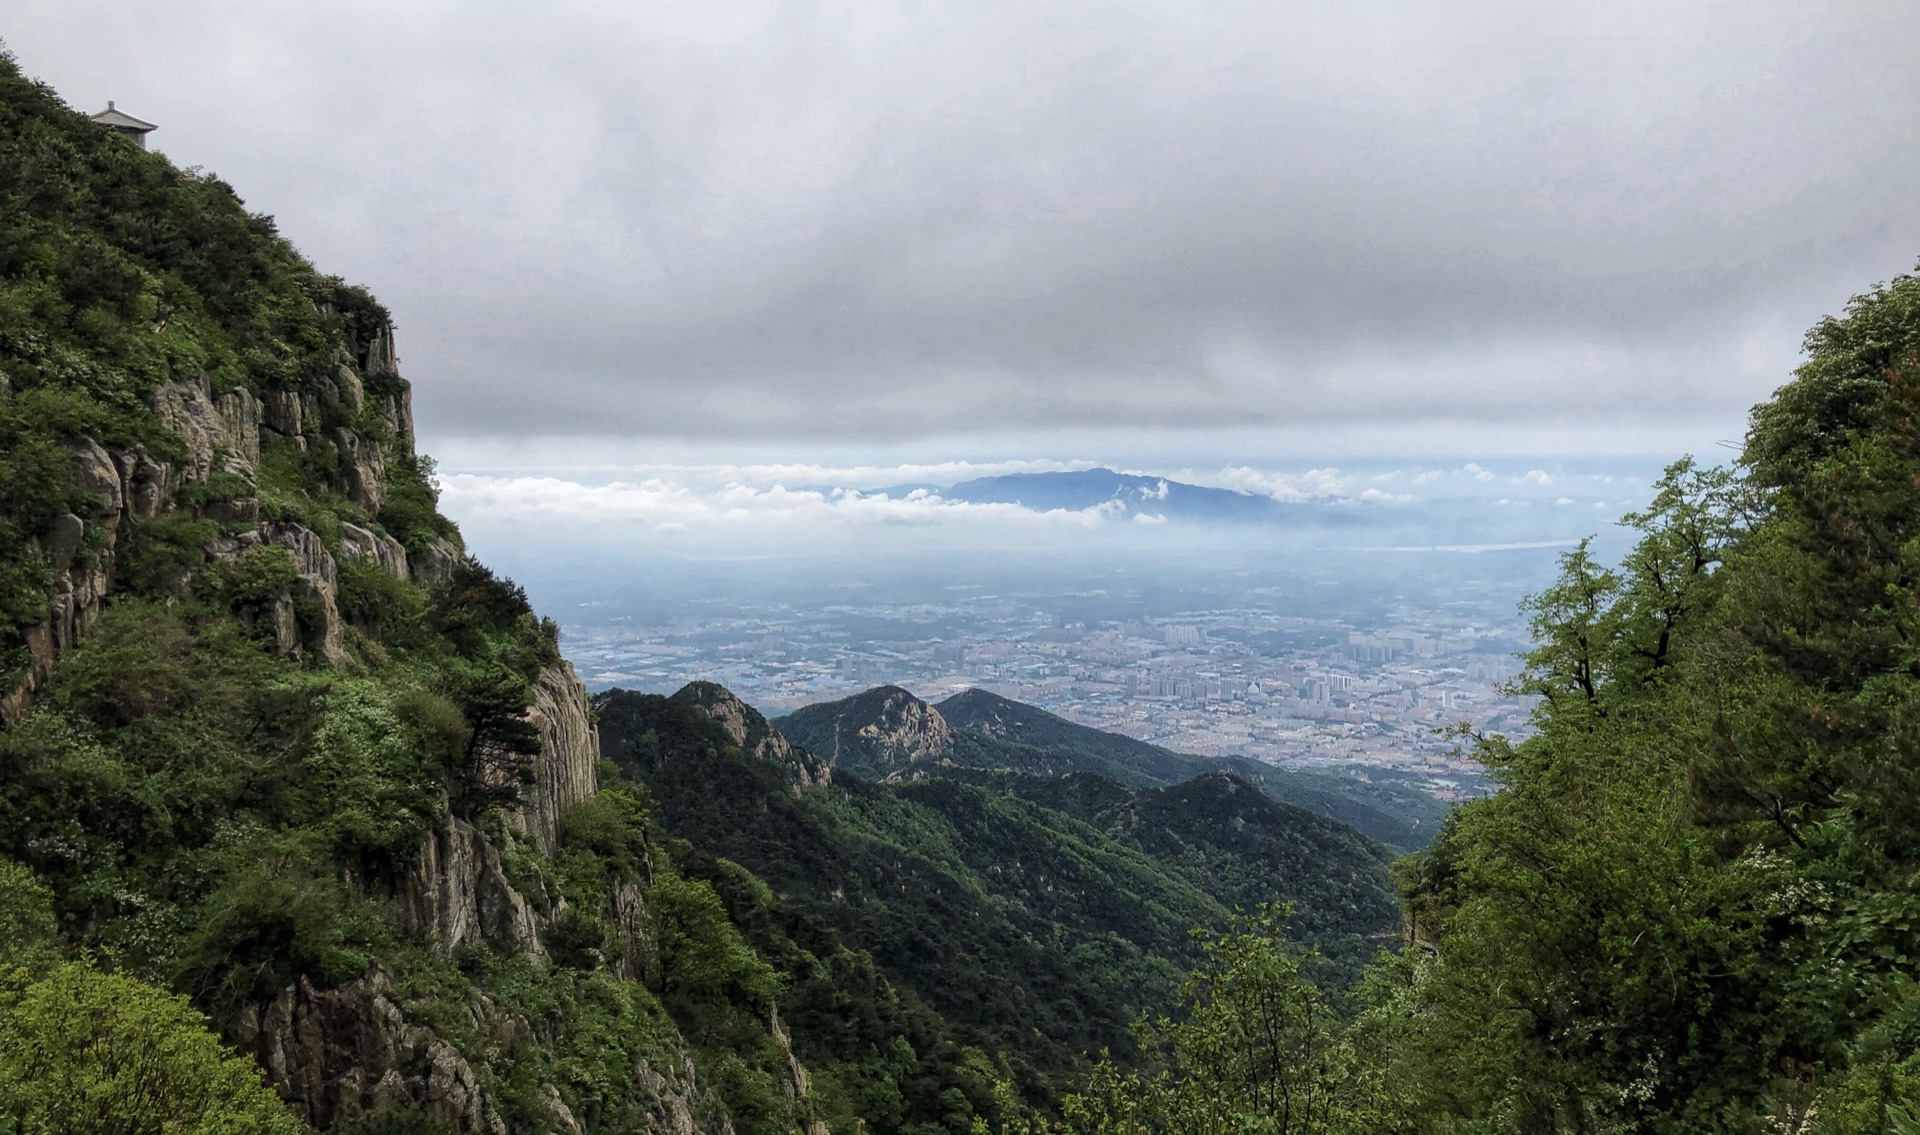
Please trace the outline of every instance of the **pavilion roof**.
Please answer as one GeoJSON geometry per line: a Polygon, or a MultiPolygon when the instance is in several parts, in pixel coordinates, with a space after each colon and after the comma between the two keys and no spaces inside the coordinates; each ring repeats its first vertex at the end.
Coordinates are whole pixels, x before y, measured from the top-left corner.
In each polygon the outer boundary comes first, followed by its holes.
{"type": "Polygon", "coordinates": [[[107,110],[91,115],[91,121],[106,126],[122,129],[138,130],[143,132],[158,129],[157,125],[134,117],[118,110],[110,100],[107,110]]]}

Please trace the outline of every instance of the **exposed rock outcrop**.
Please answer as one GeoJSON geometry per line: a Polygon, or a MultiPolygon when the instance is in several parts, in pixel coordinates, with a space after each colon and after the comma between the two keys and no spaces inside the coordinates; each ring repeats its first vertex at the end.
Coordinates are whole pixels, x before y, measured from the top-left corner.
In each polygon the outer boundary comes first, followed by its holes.
{"type": "MultiPolygon", "coordinates": [[[[612,960],[613,969],[621,977],[633,980],[643,980],[655,964],[657,950],[645,889],[635,882],[622,880],[611,886],[609,897],[610,920],[621,947],[617,957],[612,960]]],[[[652,884],[652,866],[650,860],[646,867],[648,885],[652,884]]]]}
{"type": "Polygon", "coordinates": [[[397,897],[398,921],[403,930],[422,937],[443,953],[450,954],[469,943],[482,942],[503,954],[516,955],[545,953],[540,937],[541,921],[530,902],[507,878],[497,848],[468,822],[444,814],[423,844],[397,897]]]}
{"type": "Polygon", "coordinates": [[[898,760],[914,763],[944,758],[952,748],[951,729],[935,708],[898,687],[886,689],[883,703],[874,719],[858,726],[857,735],[898,760]]]}
{"type": "Polygon", "coordinates": [[[946,761],[953,747],[953,732],[938,710],[901,687],[885,685],[839,701],[808,706],[774,722],[781,732],[836,767],[845,767],[866,776],[890,780],[912,775],[915,767],[946,761]]]}
{"type": "Polygon", "coordinates": [[[407,552],[399,542],[390,536],[350,523],[342,523],[341,528],[341,553],[343,558],[370,561],[402,581],[411,578],[407,552]]]}
{"type": "MultiPolygon", "coordinates": [[[[22,632],[29,659],[21,680],[0,695],[0,720],[15,721],[26,713],[60,657],[71,651],[108,596],[117,546],[131,526],[172,508],[180,489],[224,472],[253,481],[259,470],[263,437],[289,442],[306,451],[314,440],[340,453],[338,489],[371,517],[385,503],[387,462],[414,453],[410,397],[404,384],[389,383],[379,399],[370,398],[361,376],[345,365],[319,381],[320,394],[273,389],[260,396],[241,386],[216,392],[208,375],[162,383],[148,399],[155,416],[180,442],[185,454],[178,460],[158,460],[139,444],[114,452],[88,439],[74,449],[73,481],[98,503],[93,515],[63,514],[32,546],[47,558],[53,583],[47,621],[22,632]],[[357,431],[374,411],[369,435],[357,431]]],[[[275,610],[276,634],[285,653],[307,650],[329,667],[347,664],[333,561],[316,534],[298,526],[260,525],[260,502],[250,494],[208,503],[203,512],[232,529],[207,550],[216,558],[230,557],[259,542],[282,545],[294,556],[301,583],[275,610]]],[[[357,525],[347,525],[342,555],[366,555],[397,576],[429,582],[448,578],[462,553],[451,541],[439,540],[413,563],[396,540],[357,525]]],[[[370,375],[397,376],[391,332],[382,330],[357,349],[370,375]]]]}
{"type": "Polygon", "coordinates": [[[438,538],[421,550],[410,555],[409,565],[414,581],[423,584],[432,584],[444,582],[450,579],[455,568],[464,557],[464,553],[451,541],[444,538],[438,538]]]}
{"type": "MultiPolygon", "coordinates": [[[[228,1035],[237,1048],[258,1060],[274,1088],[308,1123],[321,1128],[403,1104],[416,1106],[424,1119],[449,1130],[478,1135],[506,1135],[508,1128],[469,1063],[454,1046],[425,1025],[407,1020],[384,976],[377,971],[338,989],[320,990],[303,977],[267,1004],[244,1008],[229,1026],[228,1035]]],[[[533,1032],[524,1016],[504,1010],[483,995],[471,994],[460,1007],[475,1032],[491,1046],[504,1051],[526,1042],[533,1032]]]]}
{"type": "Polygon", "coordinates": [[[306,448],[303,424],[307,415],[302,397],[297,393],[290,391],[272,391],[265,396],[262,406],[262,427],[270,432],[292,440],[302,449],[306,448]]]}
{"type": "Polygon", "coordinates": [[[385,500],[386,490],[386,461],[385,448],[344,427],[335,431],[332,441],[343,456],[346,482],[345,487],[348,497],[370,516],[378,513],[385,500]]]}
{"type": "Polygon", "coordinates": [[[748,754],[784,766],[797,791],[831,783],[830,766],[804,749],[797,749],[756,710],[723,686],[711,682],[697,681],[687,685],[673,695],[674,700],[693,706],[720,724],[732,742],[748,754]]]}
{"type": "Polygon", "coordinates": [[[528,715],[540,732],[543,750],[534,763],[533,782],[524,788],[518,818],[522,830],[542,853],[551,857],[557,851],[560,822],[567,810],[594,793],[597,787],[596,770],[599,757],[599,740],[587,694],[569,663],[563,661],[543,669],[533,687],[534,700],[528,715]]]}
{"type": "Polygon", "coordinates": [[[186,481],[203,479],[215,472],[228,471],[252,478],[259,462],[261,405],[251,392],[239,387],[215,395],[204,375],[196,382],[167,382],[157,389],[150,403],[163,424],[186,444],[187,457],[184,469],[186,481]]]}
{"type": "Polygon", "coordinates": [[[57,516],[51,530],[35,544],[45,556],[53,586],[48,619],[23,634],[29,656],[25,675],[0,697],[0,720],[15,721],[29,710],[34,694],[45,684],[58,660],[74,648],[103,605],[111,583],[115,547],[127,517],[131,494],[125,477],[109,452],[89,439],[72,450],[73,483],[90,499],[87,517],[66,511],[57,516]]]}
{"type": "Polygon", "coordinates": [[[298,525],[281,525],[269,528],[265,534],[270,541],[288,551],[305,603],[296,597],[294,607],[303,616],[301,646],[310,651],[324,664],[331,667],[342,667],[348,662],[344,634],[345,624],[339,613],[337,602],[338,592],[337,569],[334,559],[317,533],[298,525]]]}
{"type": "Polygon", "coordinates": [[[684,1055],[678,1063],[664,1062],[658,1067],[644,1058],[637,1062],[633,1074],[634,1081],[650,1095],[654,1102],[643,1130],[664,1135],[733,1135],[732,1121],[723,1115],[712,1115],[713,1108],[702,1108],[699,1083],[691,1057],[684,1055]]]}

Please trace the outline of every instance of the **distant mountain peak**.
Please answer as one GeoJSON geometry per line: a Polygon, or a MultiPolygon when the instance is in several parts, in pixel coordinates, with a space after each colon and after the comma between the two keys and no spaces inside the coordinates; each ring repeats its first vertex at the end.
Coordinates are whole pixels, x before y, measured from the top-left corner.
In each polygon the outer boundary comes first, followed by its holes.
{"type": "Polygon", "coordinates": [[[901,686],[881,686],[841,700],[809,706],[777,720],[775,725],[836,767],[846,767],[885,779],[902,776],[910,766],[945,760],[953,749],[953,731],[939,711],[901,686]]]}
{"type": "MultiPolygon", "coordinates": [[[[624,724],[612,731],[637,737],[646,731],[632,722],[658,723],[675,719],[705,723],[704,730],[717,729],[726,742],[744,755],[780,768],[795,792],[831,783],[831,772],[826,763],[804,748],[792,745],[765,717],[726,688],[714,682],[698,681],[686,685],[670,697],[613,689],[594,696],[592,705],[605,722],[617,719],[624,724]]],[[[660,752],[611,752],[603,744],[603,753],[620,763],[648,766],[661,757],[660,752]]]]}
{"type": "Polygon", "coordinates": [[[694,681],[683,687],[673,695],[671,700],[697,708],[722,725],[735,745],[754,756],[777,761],[785,761],[791,759],[791,746],[787,739],[770,725],[763,715],[725,687],[709,681],[694,681]]]}

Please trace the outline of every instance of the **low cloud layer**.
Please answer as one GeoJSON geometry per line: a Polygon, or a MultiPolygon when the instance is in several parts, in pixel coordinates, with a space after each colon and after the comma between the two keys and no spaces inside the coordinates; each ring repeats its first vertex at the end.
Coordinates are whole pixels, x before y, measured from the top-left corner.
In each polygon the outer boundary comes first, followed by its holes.
{"type": "MultiPolygon", "coordinates": [[[[645,465],[599,471],[462,473],[442,477],[442,503],[484,555],[524,558],[528,546],[545,547],[565,557],[698,558],[712,556],[771,558],[857,550],[871,556],[930,550],[1146,548],[1160,546],[1393,547],[1417,538],[1426,546],[1501,541],[1561,541],[1612,529],[1615,518],[1647,498],[1645,470],[1487,468],[1471,463],[1453,467],[1272,470],[1249,467],[1126,471],[1264,496],[1301,508],[1268,525],[1228,526],[1166,515],[1151,499],[1070,509],[969,502],[943,492],[943,481],[1036,470],[1007,465],[899,466],[645,465]]],[[[1034,462],[1056,468],[1085,468],[1080,462],[1034,462]]]]}
{"type": "Polygon", "coordinates": [[[1786,0],[1550,6],[1489,0],[1337,6],[1245,3],[834,5],[573,3],[480,8],[437,3],[263,4],[20,0],[0,28],[22,64],[86,110],[108,99],[161,124],[158,147],[225,175],[327,268],[371,284],[395,311],[428,432],[496,437],[584,433],[687,439],[887,439],[1033,429],[1477,420],[1516,423],[1725,419],[1784,379],[1805,326],[1918,254],[1920,6],[1895,1],[1823,7],[1786,0]]]}

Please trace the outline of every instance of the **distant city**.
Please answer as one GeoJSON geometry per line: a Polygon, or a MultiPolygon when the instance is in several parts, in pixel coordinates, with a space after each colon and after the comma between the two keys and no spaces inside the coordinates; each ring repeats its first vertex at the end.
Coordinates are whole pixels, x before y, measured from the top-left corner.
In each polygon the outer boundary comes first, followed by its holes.
{"type": "Polygon", "coordinates": [[[1551,552],[1520,557],[1427,557],[1424,567],[1450,566],[1438,593],[1410,594],[1396,582],[1419,568],[1407,561],[1369,575],[1332,562],[1265,588],[1233,571],[1190,594],[1153,599],[1100,589],[1068,593],[1030,580],[1024,589],[962,583],[904,588],[851,584],[842,589],[883,591],[869,600],[741,601],[722,593],[690,597],[649,614],[622,614],[594,601],[563,626],[563,648],[591,689],[622,687],[666,694],[696,677],[719,682],[770,715],[891,683],[933,702],[973,686],[1036,705],[1076,722],[1196,755],[1243,755],[1278,765],[1390,769],[1446,798],[1476,792],[1483,784],[1449,726],[1520,736],[1528,731],[1531,699],[1507,692],[1526,639],[1517,601],[1551,566],[1551,552]],[[1178,610],[1180,597],[1207,604],[1178,610]]]}

